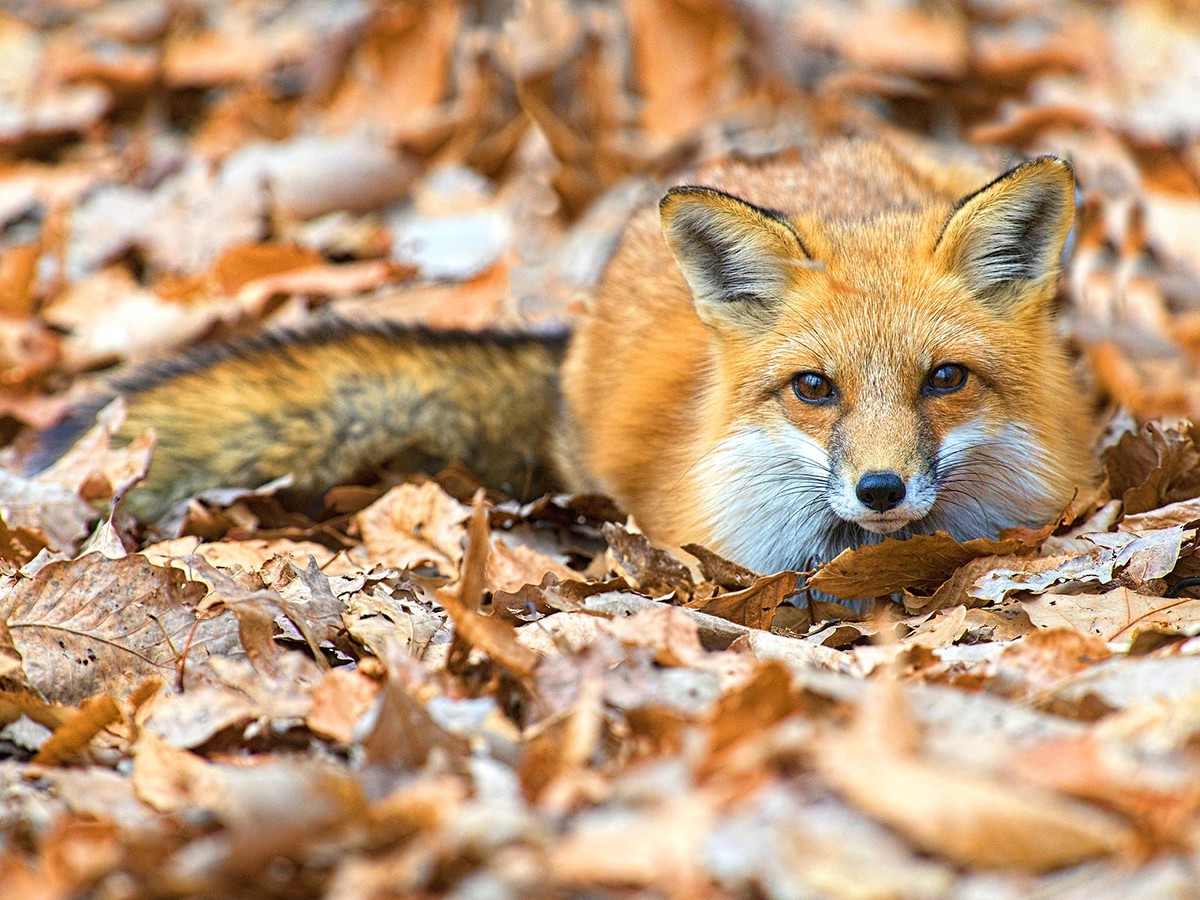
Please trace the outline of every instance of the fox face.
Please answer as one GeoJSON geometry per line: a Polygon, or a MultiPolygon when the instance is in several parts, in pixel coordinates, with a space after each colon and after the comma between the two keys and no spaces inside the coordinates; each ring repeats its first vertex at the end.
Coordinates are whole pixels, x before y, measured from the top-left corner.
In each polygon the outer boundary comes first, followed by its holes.
{"type": "Polygon", "coordinates": [[[1073,222],[1074,184],[1068,164],[1047,156],[1027,162],[950,207],[899,209],[854,221],[829,221],[766,210],[711,188],[677,187],[660,204],[664,236],[692,293],[695,310],[711,335],[713,366],[703,374],[706,444],[687,472],[690,514],[713,547],[758,570],[802,568],[865,542],[943,529],[959,540],[993,535],[1003,527],[1041,524],[1062,510],[1088,468],[1084,416],[1060,342],[1054,332],[1051,308],[1062,249],[1073,222]]]}

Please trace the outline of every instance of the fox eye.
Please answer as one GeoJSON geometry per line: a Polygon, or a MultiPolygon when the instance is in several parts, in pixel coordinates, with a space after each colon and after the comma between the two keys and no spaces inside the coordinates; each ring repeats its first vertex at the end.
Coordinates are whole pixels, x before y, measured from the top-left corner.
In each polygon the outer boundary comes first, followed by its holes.
{"type": "Polygon", "coordinates": [[[926,393],[935,394],[945,394],[954,392],[962,388],[967,380],[968,372],[965,366],[953,363],[948,363],[939,366],[932,370],[927,380],[926,393]]]}
{"type": "Polygon", "coordinates": [[[804,402],[818,404],[828,402],[833,398],[834,392],[833,384],[827,377],[816,372],[807,371],[794,374],[792,381],[792,387],[798,398],[804,402]]]}

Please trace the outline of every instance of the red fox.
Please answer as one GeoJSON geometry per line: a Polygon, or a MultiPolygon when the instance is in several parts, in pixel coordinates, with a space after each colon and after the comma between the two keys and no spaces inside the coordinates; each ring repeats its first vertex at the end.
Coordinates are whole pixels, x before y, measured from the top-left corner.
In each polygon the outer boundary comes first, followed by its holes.
{"type": "MultiPolygon", "coordinates": [[[[1052,320],[1060,257],[1074,218],[1074,183],[1070,165],[1054,157],[1035,158],[991,180],[978,171],[914,163],[880,140],[826,142],[764,162],[724,161],[704,167],[631,221],[571,339],[443,334],[384,326],[327,326],[208,349],[137,374],[116,387],[128,395],[127,438],[153,425],[159,443],[146,482],[128,497],[130,511],[151,519],[202,487],[258,484],[290,472],[299,488],[321,490],[389,457],[413,468],[457,458],[492,483],[520,490],[529,480],[609,494],[655,539],[666,544],[700,543],[758,572],[802,569],[865,542],[943,529],[958,539],[988,536],[1007,526],[1040,524],[1056,515],[1093,476],[1087,412],[1052,320]]],[[[76,438],[89,414],[85,409],[45,437],[47,458],[76,438]]]]}

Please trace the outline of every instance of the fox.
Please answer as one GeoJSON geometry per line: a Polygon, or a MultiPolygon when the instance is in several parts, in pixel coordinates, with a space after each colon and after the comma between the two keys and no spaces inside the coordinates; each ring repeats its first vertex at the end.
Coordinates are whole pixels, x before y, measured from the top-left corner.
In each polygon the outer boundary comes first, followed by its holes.
{"type": "Polygon", "coordinates": [[[1088,407],[1054,320],[1058,279],[1075,212],[1075,181],[1070,163],[1051,155],[1032,158],[1002,172],[917,158],[880,138],[825,140],[764,159],[723,158],[700,166],[631,218],[570,334],[436,332],[393,325],[334,322],[208,347],[133,372],[42,436],[42,465],[69,447],[112,393],[127,397],[123,441],[153,427],[158,441],[146,479],[125,498],[131,513],[151,521],[199,490],[220,485],[252,487],[288,474],[294,489],[320,492],[388,459],[413,472],[456,460],[508,492],[549,488],[609,495],[653,541],[673,547],[697,543],[757,572],[802,571],[862,544],[943,530],[959,541],[1047,523],[1095,476],[1088,407]]]}

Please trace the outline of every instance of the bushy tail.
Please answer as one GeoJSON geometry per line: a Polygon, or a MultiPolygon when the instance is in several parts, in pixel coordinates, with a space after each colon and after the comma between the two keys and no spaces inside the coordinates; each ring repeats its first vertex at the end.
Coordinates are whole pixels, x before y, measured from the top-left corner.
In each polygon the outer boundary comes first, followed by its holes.
{"type": "Polygon", "coordinates": [[[487,483],[519,495],[548,481],[549,444],[556,414],[558,371],[565,349],[566,337],[437,331],[386,324],[352,324],[335,321],[303,331],[278,330],[248,340],[203,347],[172,361],[147,366],[113,384],[113,392],[77,409],[67,420],[43,434],[35,469],[53,462],[91,425],[98,410],[117,393],[127,396],[128,416],[117,438],[128,441],[150,426],[157,432],[157,444],[147,478],[129,494],[126,508],[141,519],[159,519],[176,501],[215,486],[254,487],[290,473],[294,490],[316,493],[389,461],[407,471],[428,470],[451,461],[461,461],[487,483]]]}

